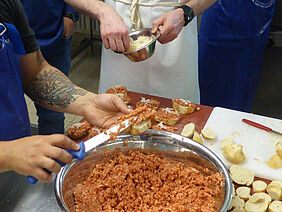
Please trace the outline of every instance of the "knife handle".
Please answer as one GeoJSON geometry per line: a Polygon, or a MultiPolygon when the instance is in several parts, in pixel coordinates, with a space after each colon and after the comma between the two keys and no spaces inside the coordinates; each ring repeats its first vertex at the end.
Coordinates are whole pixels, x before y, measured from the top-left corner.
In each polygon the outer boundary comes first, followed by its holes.
{"type": "MultiPolygon", "coordinates": [[[[71,154],[73,158],[77,158],[78,160],[82,160],[85,156],[85,147],[84,142],[80,142],[82,143],[79,143],[80,149],[77,151],[72,150],[68,149],[65,150],[71,154]]],[[[28,183],[32,184],[36,184],[38,180],[34,177],[30,176],[27,176],[27,179],[28,183]]],[[[66,164],[58,160],[54,160],[57,162],[62,166],[66,165],[66,164]]],[[[48,174],[49,174],[53,173],[49,171],[50,170],[44,169],[48,174]]]]}
{"type": "Polygon", "coordinates": [[[270,128],[255,122],[251,121],[247,119],[242,119],[242,121],[250,125],[266,131],[269,132],[273,130],[270,128]]]}

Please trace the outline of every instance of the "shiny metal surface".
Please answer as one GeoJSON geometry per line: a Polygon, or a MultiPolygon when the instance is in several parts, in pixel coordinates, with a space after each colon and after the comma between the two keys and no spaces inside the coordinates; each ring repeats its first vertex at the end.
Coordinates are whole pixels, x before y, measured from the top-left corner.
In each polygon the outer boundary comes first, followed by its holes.
{"type": "Polygon", "coordinates": [[[232,197],[232,183],[228,171],[220,159],[206,147],[192,140],[176,134],[160,131],[152,130],[148,130],[146,134],[138,136],[126,135],[121,135],[113,142],[101,144],[100,146],[93,150],[86,153],[86,158],[82,161],[73,161],[73,163],[64,167],[57,176],[55,183],[55,194],[59,205],[63,211],[74,211],[74,207],[73,190],[76,185],[84,181],[91,173],[96,163],[106,158],[105,150],[112,152],[117,148],[121,148],[121,151],[125,151],[129,149],[149,149],[163,151],[166,155],[173,154],[178,155],[192,153],[200,156],[201,160],[209,161],[212,167],[214,167],[225,176],[225,198],[220,212],[226,212],[232,197]],[[123,147],[123,142],[125,139],[129,139],[128,146],[123,147]],[[169,153],[165,153],[169,151],[169,153]]]}
{"type": "MultiPolygon", "coordinates": [[[[133,62],[138,62],[143,61],[149,58],[154,54],[155,50],[156,41],[159,37],[160,35],[160,31],[157,31],[157,32],[153,34],[155,37],[152,41],[143,47],[140,48],[133,51],[122,53],[127,57],[133,62]]],[[[150,28],[143,28],[145,29],[138,30],[131,33],[128,35],[134,40],[135,40],[140,36],[151,36],[152,34],[151,30],[153,30],[150,28]]]]}

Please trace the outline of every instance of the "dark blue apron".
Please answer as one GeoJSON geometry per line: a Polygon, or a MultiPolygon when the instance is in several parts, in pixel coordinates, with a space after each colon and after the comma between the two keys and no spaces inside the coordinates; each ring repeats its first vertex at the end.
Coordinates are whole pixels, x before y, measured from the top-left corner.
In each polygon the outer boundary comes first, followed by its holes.
{"type": "Polygon", "coordinates": [[[22,84],[22,78],[19,65],[20,59],[20,54],[25,54],[24,47],[18,31],[13,25],[4,23],[0,23],[0,141],[6,141],[15,139],[31,135],[30,125],[28,113],[23,91],[22,84]]]}
{"type": "Polygon", "coordinates": [[[201,24],[199,40],[199,79],[201,98],[201,104],[213,106],[219,106],[249,112],[252,104],[256,89],[260,71],[262,70],[264,50],[267,43],[271,24],[275,8],[275,0],[218,0],[215,4],[204,13],[201,24]]]}

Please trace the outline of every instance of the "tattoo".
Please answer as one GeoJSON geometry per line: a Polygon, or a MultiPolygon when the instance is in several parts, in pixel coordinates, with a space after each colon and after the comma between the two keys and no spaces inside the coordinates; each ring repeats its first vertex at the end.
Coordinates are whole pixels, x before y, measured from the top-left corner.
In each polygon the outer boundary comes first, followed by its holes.
{"type": "Polygon", "coordinates": [[[45,60],[41,52],[40,51],[39,49],[37,52],[36,50],[36,57],[38,66],[39,65],[41,65],[45,60]]]}
{"type": "Polygon", "coordinates": [[[33,95],[40,100],[48,103],[49,105],[54,106],[58,106],[64,109],[66,109],[70,103],[74,102],[78,97],[86,95],[87,91],[84,90],[80,88],[75,88],[73,83],[62,73],[61,72],[56,70],[51,69],[49,70],[45,70],[40,73],[35,79],[32,87],[33,95]]]}

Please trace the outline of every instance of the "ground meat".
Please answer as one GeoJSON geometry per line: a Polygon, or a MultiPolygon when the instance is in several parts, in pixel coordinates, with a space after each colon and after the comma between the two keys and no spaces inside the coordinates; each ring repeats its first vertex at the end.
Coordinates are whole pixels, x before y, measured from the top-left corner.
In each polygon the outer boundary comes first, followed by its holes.
{"type": "Polygon", "coordinates": [[[88,134],[88,139],[89,139],[101,133],[106,131],[106,129],[104,129],[93,126],[93,127],[89,129],[88,134]]]}
{"type": "Polygon", "coordinates": [[[172,108],[160,108],[157,110],[156,117],[158,120],[159,121],[164,121],[165,124],[165,121],[163,120],[172,120],[179,121],[180,117],[181,119],[181,114],[176,111],[172,108]]]}
{"type": "Polygon", "coordinates": [[[160,123],[153,125],[152,128],[154,130],[158,130],[163,131],[172,132],[172,133],[178,130],[178,128],[176,127],[171,126],[164,124],[161,122],[160,123]]]}
{"type": "MultiPolygon", "coordinates": [[[[224,178],[222,174],[208,168],[196,168],[189,165],[189,163],[181,162],[176,159],[165,157],[162,153],[149,150],[130,150],[127,154],[119,152],[115,152],[111,159],[97,164],[88,178],[82,183],[77,185],[74,190],[75,208],[77,212],[100,211],[168,211],[213,212],[219,210],[223,201],[224,189],[224,178]]],[[[193,163],[197,164],[197,160],[193,163]]]]}
{"type": "Polygon", "coordinates": [[[140,99],[142,100],[136,103],[136,108],[142,107],[144,106],[151,109],[156,110],[157,110],[160,104],[160,102],[159,102],[154,99],[146,99],[143,97],[140,99]]]}
{"type": "Polygon", "coordinates": [[[132,99],[128,96],[127,91],[127,90],[126,86],[114,86],[112,87],[105,92],[111,94],[116,94],[123,99],[123,101],[127,104],[129,104],[131,100],[132,99]]]}
{"type": "Polygon", "coordinates": [[[172,100],[174,101],[178,104],[182,106],[196,108],[196,105],[191,103],[189,100],[179,99],[181,98],[177,98],[172,100]]]}
{"type": "Polygon", "coordinates": [[[84,120],[84,121],[72,124],[66,131],[69,137],[72,138],[77,139],[82,138],[88,134],[88,132],[92,127],[92,126],[88,121],[84,120]]]}

